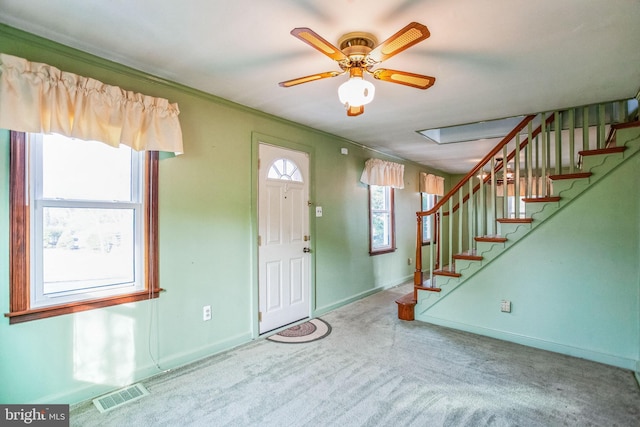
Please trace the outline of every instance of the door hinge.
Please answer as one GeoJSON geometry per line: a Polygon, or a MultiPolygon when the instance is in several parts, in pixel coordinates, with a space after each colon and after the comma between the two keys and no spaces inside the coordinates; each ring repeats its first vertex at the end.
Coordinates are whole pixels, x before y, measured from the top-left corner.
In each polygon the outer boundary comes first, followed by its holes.
{"type": "Polygon", "coordinates": [[[261,246],[261,235],[259,235],[258,238],[258,246],[261,246]]]}
{"type": "Polygon", "coordinates": [[[259,311],[258,316],[258,321],[261,322],[262,322],[262,312],[259,311]]]}

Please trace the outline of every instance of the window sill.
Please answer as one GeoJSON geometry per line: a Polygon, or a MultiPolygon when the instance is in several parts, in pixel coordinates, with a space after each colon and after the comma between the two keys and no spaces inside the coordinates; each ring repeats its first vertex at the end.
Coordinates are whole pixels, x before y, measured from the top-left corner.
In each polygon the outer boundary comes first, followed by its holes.
{"type": "Polygon", "coordinates": [[[60,305],[43,307],[17,312],[5,313],[5,317],[9,317],[9,323],[14,324],[51,317],[79,312],[122,304],[157,298],[162,289],[151,292],[145,291],[105,298],[86,301],[82,301],[60,305]]]}
{"type": "Polygon", "coordinates": [[[371,251],[369,252],[370,256],[372,256],[390,253],[394,252],[397,250],[394,248],[388,248],[390,249],[386,249],[375,251],[371,251]]]}

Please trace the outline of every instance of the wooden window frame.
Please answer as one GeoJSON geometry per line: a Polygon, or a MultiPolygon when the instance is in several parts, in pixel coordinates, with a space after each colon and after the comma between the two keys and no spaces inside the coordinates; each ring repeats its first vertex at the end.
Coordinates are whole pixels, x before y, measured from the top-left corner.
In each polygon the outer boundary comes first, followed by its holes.
{"type": "Polygon", "coordinates": [[[368,205],[369,227],[369,254],[372,256],[395,252],[396,248],[395,216],[395,205],[394,198],[395,192],[393,187],[389,187],[389,200],[390,222],[391,220],[390,228],[391,238],[390,247],[386,247],[381,249],[373,249],[373,240],[372,236],[373,232],[372,214],[371,197],[371,184],[368,187],[368,205]]]}
{"type": "Polygon", "coordinates": [[[159,284],[158,210],[158,152],[148,151],[145,156],[144,199],[144,254],[143,258],[145,275],[144,290],[120,295],[74,302],[44,307],[30,308],[30,219],[28,195],[25,190],[28,186],[26,170],[28,159],[28,154],[26,133],[11,131],[10,142],[10,274],[10,312],[4,315],[9,318],[9,323],[13,324],[121,304],[157,298],[161,291],[159,284]]]}

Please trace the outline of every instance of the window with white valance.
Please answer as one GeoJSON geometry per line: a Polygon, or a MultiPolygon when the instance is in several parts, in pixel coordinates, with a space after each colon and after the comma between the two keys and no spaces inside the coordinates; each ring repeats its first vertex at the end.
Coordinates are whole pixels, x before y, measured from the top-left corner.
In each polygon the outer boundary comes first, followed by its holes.
{"type": "Polygon", "coordinates": [[[439,176],[434,175],[421,172],[419,178],[419,192],[424,193],[440,196],[444,196],[444,178],[439,176]]]}
{"type": "Polygon", "coordinates": [[[400,189],[404,188],[404,165],[379,159],[372,158],[367,160],[360,181],[369,185],[386,186],[400,189]]]}
{"type": "Polygon", "coordinates": [[[182,154],[183,144],[177,105],[166,100],[128,91],[43,64],[0,53],[0,128],[11,129],[9,154],[10,212],[10,303],[8,316],[12,324],[159,297],[158,214],[158,151],[182,154]]]}
{"type": "Polygon", "coordinates": [[[46,134],[55,133],[74,138],[99,141],[115,147],[124,144],[138,151],[162,151],[183,154],[182,134],[178,118],[179,110],[177,104],[170,104],[168,100],[144,95],[105,84],[97,80],[62,71],[52,66],[5,54],[0,54],[0,128],[10,129],[15,131],[46,134]]]}

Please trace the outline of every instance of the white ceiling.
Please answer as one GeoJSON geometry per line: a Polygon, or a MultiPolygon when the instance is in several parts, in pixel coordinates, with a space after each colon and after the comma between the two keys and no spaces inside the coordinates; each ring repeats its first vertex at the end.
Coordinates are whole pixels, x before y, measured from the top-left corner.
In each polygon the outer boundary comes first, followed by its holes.
{"type": "Polygon", "coordinates": [[[475,122],[635,96],[640,86],[640,0],[386,0],[382,1],[348,0],[184,0],[0,0],[0,22],[274,115],[316,128],[391,154],[452,173],[465,173],[495,144],[493,140],[437,145],[414,131],[475,122]],[[334,45],[345,32],[368,31],[383,41],[413,20],[427,25],[432,37],[384,62],[383,67],[436,76],[436,85],[425,91],[376,80],[376,97],[360,117],[347,117],[337,98],[337,88],[347,77],[342,76],[287,88],[278,87],[277,82],[320,72],[340,70],[335,62],[289,34],[294,27],[309,27],[334,45]]]}

